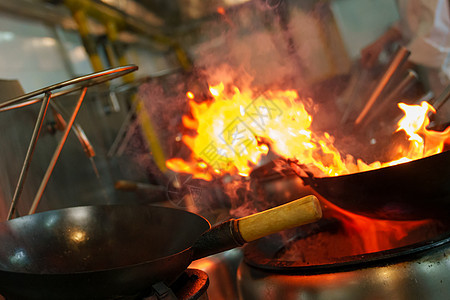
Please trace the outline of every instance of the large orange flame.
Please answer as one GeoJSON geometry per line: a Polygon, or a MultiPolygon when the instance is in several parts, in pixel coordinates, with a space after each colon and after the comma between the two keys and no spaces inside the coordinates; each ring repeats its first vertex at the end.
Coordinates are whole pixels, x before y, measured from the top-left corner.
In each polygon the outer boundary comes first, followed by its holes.
{"type": "Polygon", "coordinates": [[[432,155],[442,152],[444,148],[444,144],[449,142],[450,134],[450,127],[441,132],[426,129],[430,122],[428,115],[429,112],[436,113],[435,109],[427,102],[422,102],[421,105],[407,105],[403,103],[399,103],[398,106],[404,111],[405,115],[399,122],[397,131],[403,130],[408,134],[411,145],[406,155],[409,159],[415,159],[432,155]]]}
{"type": "Polygon", "coordinates": [[[376,162],[368,164],[349,155],[344,156],[334,145],[334,138],[326,132],[320,135],[311,131],[312,118],[306,110],[302,100],[294,90],[278,91],[268,91],[255,95],[250,89],[242,91],[233,86],[230,92],[226,92],[223,83],[209,88],[213,100],[200,103],[194,102],[194,95],[189,92],[188,96],[192,117],[183,116],[183,126],[197,132],[196,136],[184,135],[182,140],[192,151],[192,156],[187,160],[176,158],[167,161],[167,166],[174,171],[193,174],[195,178],[210,180],[216,175],[233,174],[248,176],[252,170],[268,152],[270,147],[275,153],[284,158],[298,160],[301,164],[313,167],[321,172],[323,176],[334,176],[369,170],[405,162],[442,152],[445,143],[450,138],[450,128],[442,132],[427,130],[429,124],[428,113],[434,111],[433,107],[424,101],[421,105],[407,105],[401,102],[399,106],[405,113],[405,117],[400,120],[398,130],[404,130],[409,137],[410,147],[404,151],[401,158],[386,163],[376,162]]]}

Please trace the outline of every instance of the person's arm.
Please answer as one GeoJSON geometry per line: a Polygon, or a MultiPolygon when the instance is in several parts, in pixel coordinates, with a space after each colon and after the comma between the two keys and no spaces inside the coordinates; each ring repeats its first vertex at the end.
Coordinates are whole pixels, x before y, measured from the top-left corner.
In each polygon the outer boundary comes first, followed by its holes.
{"type": "Polygon", "coordinates": [[[378,39],[361,50],[361,62],[363,66],[368,68],[373,67],[378,60],[380,54],[386,47],[386,46],[402,39],[402,35],[400,31],[396,26],[392,26],[380,37],[378,39]]]}

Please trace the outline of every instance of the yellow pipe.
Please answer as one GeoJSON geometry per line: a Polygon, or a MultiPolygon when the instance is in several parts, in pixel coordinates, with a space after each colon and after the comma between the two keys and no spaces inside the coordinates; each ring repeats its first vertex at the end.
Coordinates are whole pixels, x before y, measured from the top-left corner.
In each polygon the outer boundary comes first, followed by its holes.
{"type": "Polygon", "coordinates": [[[174,47],[177,58],[184,70],[188,70],[190,69],[192,65],[186,53],[182,47],[177,44],[174,47]]]}
{"type": "Polygon", "coordinates": [[[146,139],[148,143],[149,148],[151,151],[155,162],[159,169],[165,174],[168,170],[166,166],[166,157],[160,143],[154,126],[152,121],[150,117],[147,113],[144,106],[142,101],[135,96],[134,101],[139,101],[136,108],[136,111],[138,115],[142,130],[146,139]]]}
{"type": "Polygon", "coordinates": [[[112,21],[116,24],[121,28],[125,28],[126,23],[123,17],[120,13],[113,9],[105,5],[88,0],[65,0],[65,5],[73,11],[76,10],[82,10],[86,12],[90,16],[104,24],[110,21],[112,21]]]}
{"type": "Polygon", "coordinates": [[[90,32],[88,26],[86,14],[83,10],[78,9],[73,12],[73,17],[77,24],[80,35],[85,48],[90,60],[92,66],[95,72],[98,72],[103,70],[102,62],[97,52],[95,43],[90,35],[90,32]]]}
{"type": "Polygon", "coordinates": [[[124,29],[128,27],[151,38],[156,42],[166,45],[173,48],[182,67],[187,70],[191,67],[191,63],[185,51],[175,40],[163,35],[155,33],[151,33],[149,28],[145,26],[138,26],[129,21],[119,12],[105,5],[89,0],[65,0],[66,6],[73,11],[83,10],[88,15],[99,21],[107,26],[111,26],[112,23],[115,28],[115,32],[124,29]]]}
{"type": "MultiPolygon", "coordinates": [[[[153,123],[150,117],[145,108],[145,106],[141,100],[134,94],[131,99],[132,103],[137,102],[136,109],[143,133],[147,141],[149,148],[151,151],[155,162],[159,169],[163,172],[167,172],[166,162],[166,158],[153,123]]],[[[117,43],[118,35],[117,28],[113,22],[108,22],[106,25],[107,35],[108,39],[113,43],[117,43]]],[[[130,83],[135,80],[134,73],[129,73],[122,78],[125,83],[130,83]]],[[[127,65],[128,63],[124,53],[120,53],[118,58],[120,65],[127,65]]]]}

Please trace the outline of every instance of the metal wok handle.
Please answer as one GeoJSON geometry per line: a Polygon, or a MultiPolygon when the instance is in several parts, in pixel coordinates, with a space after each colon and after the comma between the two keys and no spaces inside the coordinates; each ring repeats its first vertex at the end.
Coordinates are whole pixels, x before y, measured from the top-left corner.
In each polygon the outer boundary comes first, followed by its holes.
{"type": "Polygon", "coordinates": [[[314,195],[310,195],[262,212],[238,219],[233,219],[220,224],[212,228],[201,236],[193,246],[193,260],[199,259],[214,254],[240,246],[244,244],[274,233],[306,224],[319,220],[322,216],[322,211],[318,200],[314,195]]]}

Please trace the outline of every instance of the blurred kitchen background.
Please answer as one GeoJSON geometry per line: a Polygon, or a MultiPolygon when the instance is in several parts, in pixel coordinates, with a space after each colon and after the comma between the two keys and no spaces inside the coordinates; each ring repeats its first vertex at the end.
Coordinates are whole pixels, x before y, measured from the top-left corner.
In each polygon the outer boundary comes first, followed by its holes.
{"type": "MultiPolygon", "coordinates": [[[[96,154],[91,158],[87,155],[76,136],[71,132],[43,195],[38,211],[72,206],[105,203],[151,202],[170,199],[177,205],[177,195],[169,193],[177,175],[165,168],[165,160],[186,151],[180,143],[181,116],[189,110],[185,94],[188,90],[201,95],[206,83],[226,74],[234,80],[251,81],[253,86],[264,88],[272,87],[298,90],[301,95],[312,99],[311,109],[323,117],[318,126],[331,131],[340,125],[344,116],[355,117],[350,108],[357,107],[358,102],[350,103],[348,90],[362,48],[380,36],[398,17],[395,0],[309,0],[299,1],[277,0],[141,0],[78,0],[1,0],[0,5],[0,101],[75,77],[122,65],[133,64],[139,67],[138,71],[105,85],[89,88],[87,97],[76,120],[84,132],[96,154]],[[124,185],[123,179],[139,185],[124,185]],[[135,104],[142,100],[143,107],[135,104]]],[[[0,218],[6,218],[39,109],[38,105],[0,113],[0,218]]],[[[49,108],[18,206],[19,215],[26,214],[62,133],[58,125],[57,114],[49,108]]],[[[78,96],[69,94],[57,100],[70,113],[78,96]]]]}

